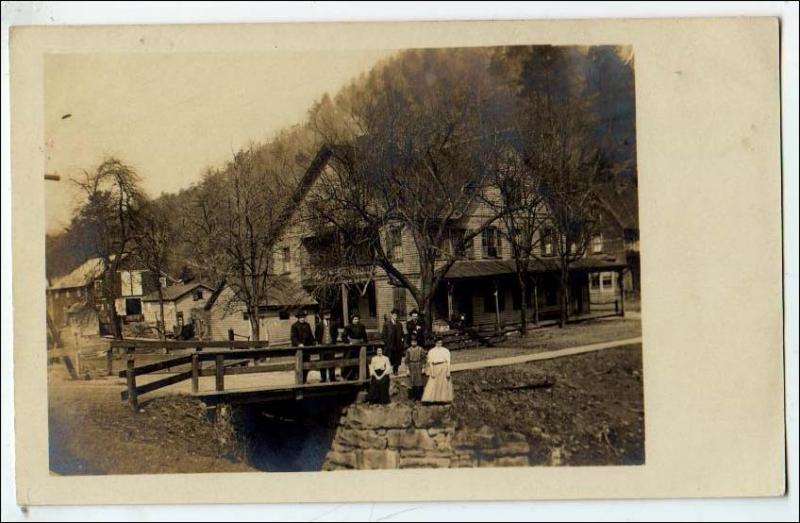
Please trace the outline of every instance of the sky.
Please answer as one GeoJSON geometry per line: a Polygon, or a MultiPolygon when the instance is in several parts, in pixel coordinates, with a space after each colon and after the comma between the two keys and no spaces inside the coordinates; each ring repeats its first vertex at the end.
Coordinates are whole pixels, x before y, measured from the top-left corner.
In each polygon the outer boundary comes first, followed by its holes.
{"type": "Polygon", "coordinates": [[[73,210],[80,202],[80,194],[68,179],[81,175],[82,169],[92,171],[106,157],[113,155],[135,168],[141,177],[144,190],[153,198],[164,192],[175,192],[199,180],[206,168],[224,165],[234,151],[250,142],[267,140],[282,128],[304,121],[311,104],[327,92],[331,94],[393,52],[388,50],[318,52],[166,54],[92,54],[48,55],[45,61],[45,114],[46,172],[61,175],[61,182],[46,182],[46,224],[48,233],[58,232],[68,224],[73,210]]]}

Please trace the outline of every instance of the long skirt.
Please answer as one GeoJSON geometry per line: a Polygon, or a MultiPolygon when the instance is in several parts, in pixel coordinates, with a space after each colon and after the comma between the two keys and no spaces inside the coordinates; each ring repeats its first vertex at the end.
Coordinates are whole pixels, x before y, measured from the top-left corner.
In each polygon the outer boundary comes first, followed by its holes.
{"type": "Polygon", "coordinates": [[[378,380],[372,377],[369,385],[368,400],[370,403],[383,404],[390,404],[390,378],[388,373],[384,373],[378,380]]]}
{"type": "Polygon", "coordinates": [[[424,362],[420,360],[421,361],[409,361],[407,364],[409,372],[409,386],[413,388],[414,387],[421,387],[424,385],[424,381],[423,372],[424,362]]]}
{"type": "Polygon", "coordinates": [[[453,388],[451,379],[448,376],[450,366],[446,363],[429,365],[429,374],[427,383],[426,383],[422,398],[422,403],[449,403],[453,401],[453,388]]]}

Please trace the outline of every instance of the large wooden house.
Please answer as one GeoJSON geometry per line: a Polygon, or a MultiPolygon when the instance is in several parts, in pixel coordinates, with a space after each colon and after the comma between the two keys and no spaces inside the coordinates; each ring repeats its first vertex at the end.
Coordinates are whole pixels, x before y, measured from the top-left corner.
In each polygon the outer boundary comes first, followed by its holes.
{"type": "MultiPolygon", "coordinates": [[[[357,310],[368,329],[380,328],[392,308],[398,309],[402,318],[415,306],[412,296],[379,267],[365,268],[360,276],[357,270],[349,270],[346,279],[329,266],[319,266],[330,262],[323,252],[331,240],[310,227],[309,214],[303,205],[318,179],[335,167],[332,153],[323,148],[314,160],[301,182],[275,251],[274,264],[279,272],[304,287],[340,318],[346,318],[357,310]]],[[[506,324],[518,322],[522,298],[509,243],[503,239],[508,236],[499,223],[485,230],[459,253],[459,259],[450,267],[434,301],[434,319],[449,320],[462,312],[470,325],[494,325],[499,322],[506,324]]],[[[601,308],[614,308],[615,302],[621,299],[623,276],[629,269],[630,242],[626,238],[625,228],[609,212],[586,254],[571,264],[569,275],[570,313],[580,314],[601,308]]],[[[554,245],[542,237],[536,259],[529,267],[532,280],[526,300],[529,305],[536,301],[540,319],[558,315],[562,298],[559,280],[560,266],[554,245]]],[[[419,278],[418,256],[412,236],[401,228],[391,227],[382,232],[382,244],[396,267],[411,278],[419,278]]],[[[490,210],[479,200],[453,227],[453,238],[480,227],[490,210]]],[[[534,315],[534,308],[529,306],[529,314],[534,315]]],[[[545,227],[540,234],[548,234],[545,227]]]]}

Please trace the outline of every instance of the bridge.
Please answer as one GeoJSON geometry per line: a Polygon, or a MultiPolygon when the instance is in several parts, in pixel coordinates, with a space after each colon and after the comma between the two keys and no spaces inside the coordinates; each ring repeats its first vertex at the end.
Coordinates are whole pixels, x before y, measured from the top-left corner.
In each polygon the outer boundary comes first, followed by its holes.
{"type": "Polygon", "coordinates": [[[127,368],[119,372],[119,377],[126,379],[126,389],[121,392],[121,401],[127,401],[132,409],[138,410],[141,395],[183,382],[190,382],[190,393],[210,406],[260,402],[295,400],[312,397],[353,393],[361,389],[370,380],[367,369],[368,359],[383,342],[371,342],[356,345],[344,344],[320,345],[304,347],[270,347],[266,341],[168,341],[146,340],[113,340],[109,348],[109,356],[114,351],[125,351],[127,368]],[[327,383],[308,383],[305,377],[310,370],[343,369],[341,380],[327,383]],[[137,351],[158,350],[183,353],[156,362],[136,366],[137,351]],[[259,375],[267,377],[292,375],[288,383],[273,379],[257,380],[256,386],[242,387],[243,381],[233,379],[226,385],[226,376],[259,375]],[[201,390],[201,377],[215,377],[213,390],[201,390]],[[149,378],[167,371],[169,375],[137,384],[137,378],[145,376],[149,378]]]}

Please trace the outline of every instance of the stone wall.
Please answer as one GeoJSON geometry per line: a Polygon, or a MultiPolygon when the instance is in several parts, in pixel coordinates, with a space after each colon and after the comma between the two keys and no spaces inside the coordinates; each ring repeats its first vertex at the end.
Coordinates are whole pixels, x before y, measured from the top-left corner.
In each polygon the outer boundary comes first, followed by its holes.
{"type": "Polygon", "coordinates": [[[355,403],[347,408],[340,419],[331,448],[325,460],[322,470],[360,469],[437,468],[490,466],[528,466],[531,462],[531,449],[525,437],[518,433],[498,433],[485,426],[478,430],[458,430],[451,414],[451,406],[431,406],[400,404],[381,406],[355,403]]]}

